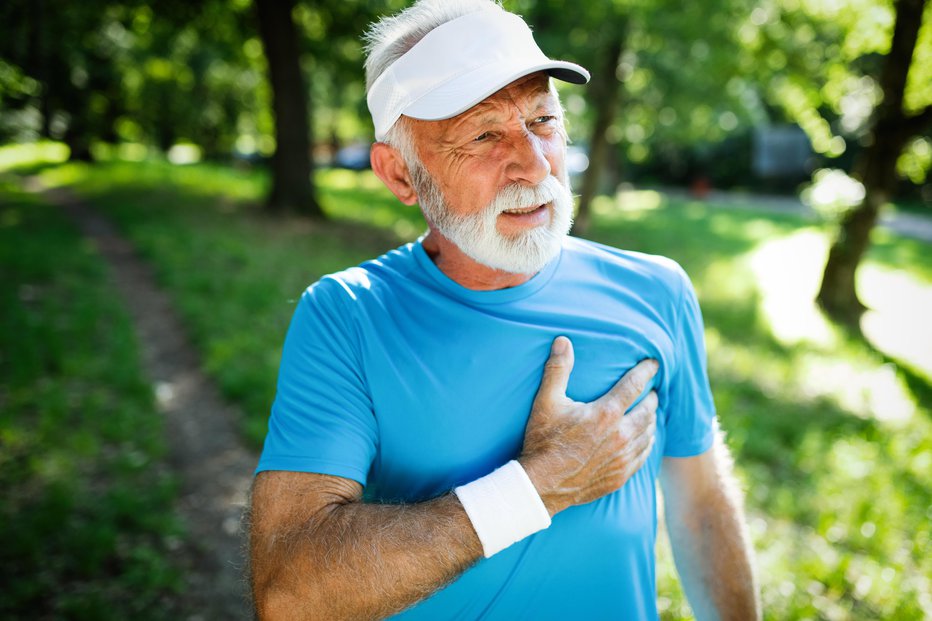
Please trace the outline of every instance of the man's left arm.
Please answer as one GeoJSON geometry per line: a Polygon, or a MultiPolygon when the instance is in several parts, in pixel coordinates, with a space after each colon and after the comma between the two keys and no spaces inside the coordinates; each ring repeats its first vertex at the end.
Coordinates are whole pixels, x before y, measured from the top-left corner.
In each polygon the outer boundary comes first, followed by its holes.
{"type": "Polygon", "coordinates": [[[752,563],[753,554],[745,524],[742,495],[734,479],[731,456],[718,436],[712,447],[701,455],[681,458],[664,457],[660,479],[663,492],[666,523],[678,572],[688,599],[698,621],[732,620],[760,620],[759,594],[752,563]]]}

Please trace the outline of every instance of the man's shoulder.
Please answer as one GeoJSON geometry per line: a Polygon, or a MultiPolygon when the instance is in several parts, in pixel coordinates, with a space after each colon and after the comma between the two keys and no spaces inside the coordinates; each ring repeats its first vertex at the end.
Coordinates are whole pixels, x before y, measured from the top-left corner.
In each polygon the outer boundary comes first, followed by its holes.
{"type": "Polygon", "coordinates": [[[305,297],[316,297],[328,299],[342,298],[349,302],[364,300],[386,295],[393,291],[396,284],[407,279],[415,265],[413,253],[413,244],[409,243],[389,251],[379,257],[364,262],[356,266],[326,275],[309,286],[305,292],[305,297]]]}
{"type": "Polygon", "coordinates": [[[591,269],[611,279],[642,280],[655,283],[673,291],[678,291],[688,279],[684,270],[676,261],[668,257],[629,250],[624,250],[593,241],[568,236],[564,248],[575,269],[591,269]]]}

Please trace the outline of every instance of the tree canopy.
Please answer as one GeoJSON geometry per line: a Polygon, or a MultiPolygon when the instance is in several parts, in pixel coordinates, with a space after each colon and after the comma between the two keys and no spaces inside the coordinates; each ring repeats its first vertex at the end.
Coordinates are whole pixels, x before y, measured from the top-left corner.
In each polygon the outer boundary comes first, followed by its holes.
{"type": "MultiPolygon", "coordinates": [[[[850,170],[880,96],[877,74],[890,45],[895,10],[892,0],[765,0],[719,0],[684,5],[667,0],[611,0],[581,5],[564,0],[504,0],[505,7],[526,16],[547,53],[579,62],[593,71],[592,85],[563,89],[573,138],[594,160],[588,194],[611,190],[623,179],[685,184],[702,175],[719,185],[760,186],[749,158],[753,130],[786,123],[797,124],[808,135],[816,162],[850,170]]],[[[47,137],[68,142],[73,157],[88,159],[101,144],[130,143],[165,152],[180,144],[207,158],[268,159],[276,150],[272,90],[256,12],[251,0],[205,0],[198,2],[127,0],[94,0],[78,4],[49,0],[9,0],[0,7],[0,142],[47,137]]],[[[308,135],[316,160],[326,162],[343,143],[373,139],[364,96],[361,37],[369,21],[407,5],[401,0],[349,0],[338,2],[298,0],[291,11],[307,105],[308,135]]],[[[927,7],[903,100],[907,114],[925,109],[932,98],[932,36],[927,7]]],[[[908,190],[925,183],[932,156],[932,141],[926,129],[908,139],[897,166],[908,190]]]]}

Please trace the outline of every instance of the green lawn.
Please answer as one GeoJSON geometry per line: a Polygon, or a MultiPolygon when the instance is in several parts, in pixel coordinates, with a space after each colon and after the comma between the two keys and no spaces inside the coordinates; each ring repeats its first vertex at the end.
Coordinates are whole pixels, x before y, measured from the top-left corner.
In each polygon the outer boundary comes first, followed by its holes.
{"type": "MultiPolygon", "coordinates": [[[[862,336],[826,324],[811,303],[827,244],[826,230],[800,219],[696,202],[672,201],[653,193],[639,192],[597,202],[593,238],[620,247],[667,255],[681,262],[694,279],[705,314],[711,378],[722,423],[738,463],[738,474],[747,489],[750,527],[756,545],[767,619],[922,619],[932,615],[930,541],[932,514],[932,368],[927,317],[932,316],[932,253],[928,245],[880,232],[860,277],[861,295],[875,310],[865,318],[862,336]]],[[[258,173],[204,165],[176,168],[163,163],[112,163],[93,166],[55,166],[42,173],[47,183],[68,183],[110,215],[151,261],[179,307],[210,372],[246,413],[244,436],[256,447],[264,434],[282,340],[295,302],[303,288],[321,275],[357,263],[416,236],[423,227],[415,210],[398,205],[370,174],[322,170],[317,177],[330,223],[266,216],[257,206],[266,182],[258,173]]],[[[664,619],[689,618],[664,545],[660,545],[659,594],[664,619]]]]}
{"type": "Polygon", "coordinates": [[[177,618],[173,601],[182,584],[168,552],[182,534],[170,509],[175,487],[163,464],[165,441],[149,385],[141,378],[135,341],[126,313],[116,301],[99,256],[64,219],[60,212],[21,192],[8,181],[0,180],[0,487],[3,491],[0,503],[0,619],[151,620],[177,618]]]}

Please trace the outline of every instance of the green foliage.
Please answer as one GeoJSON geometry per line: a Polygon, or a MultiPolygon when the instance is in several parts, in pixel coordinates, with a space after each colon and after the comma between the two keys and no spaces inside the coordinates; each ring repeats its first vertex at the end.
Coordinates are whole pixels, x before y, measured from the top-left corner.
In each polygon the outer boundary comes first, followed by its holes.
{"type": "Polygon", "coordinates": [[[232,152],[238,133],[254,137],[270,128],[267,109],[269,95],[262,71],[264,67],[259,55],[250,52],[251,16],[248,7],[215,0],[184,11],[183,16],[167,16],[147,5],[126,6],[112,12],[111,23],[102,28],[120,32],[124,48],[114,61],[123,79],[124,112],[114,125],[122,140],[151,142],[165,151],[178,142],[190,141],[202,147],[208,157],[228,157],[232,152]]]}
{"type": "MultiPolygon", "coordinates": [[[[705,314],[711,378],[720,416],[747,492],[750,529],[756,546],[767,619],[921,619],[928,615],[930,561],[932,474],[932,365],[920,350],[918,362],[902,360],[859,337],[827,326],[795,337],[778,324],[783,315],[796,330],[808,321],[798,304],[810,305],[814,290],[800,293],[805,272],[819,263],[810,254],[826,251],[826,231],[790,215],[772,215],[742,206],[675,200],[644,192],[595,202],[594,238],[629,249],[665,254],[681,262],[694,279],[705,314]],[[778,287],[788,274],[789,289],[778,287]]],[[[180,168],[152,162],[91,168],[69,166],[53,172],[105,207],[156,265],[160,276],[182,309],[210,371],[246,411],[245,434],[257,442],[264,431],[282,339],[300,289],[323,274],[357,263],[412,237],[422,227],[415,210],[399,206],[369,173],[321,172],[318,177],[325,207],[335,222],[320,224],[301,219],[270,220],[253,205],[262,192],[263,179],[251,173],[201,166],[180,168]]],[[[867,266],[879,274],[908,280],[923,292],[932,287],[932,255],[927,244],[882,234],[871,251],[867,266]]],[[[660,541],[659,600],[665,621],[690,618],[665,542],[660,541]]],[[[886,298],[898,295],[893,280],[863,281],[864,289],[886,298]]],[[[924,335],[922,310],[899,329],[924,335]]]]}
{"type": "MultiPolygon", "coordinates": [[[[613,146],[612,185],[625,177],[680,184],[704,175],[723,188],[755,183],[749,157],[751,128],[792,121],[806,129],[817,151],[833,157],[853,150],[878,99],[877,70],[889,43],[893,4],[888,0],[857,0],[852,4],[833,2],[718,0],[683,5],[669,0],[616,0],[583,4],[559,0],[504,0],[504,7],[525,15],[546,52],[587,65],[597,79],[588,87],[561,85],[573,139],[583,147],[590,138],[597,80],[608,73],[622,82],[621,110],[605,135],[613,146]],[[602,66],[609,39],[622,39],[625,51],[617,66],[602,66]]],[[[246,0],[211,0],[196,3],[101,0],[59,7],[22,0],[10,0],[0,7],[0,141],[52,138],[68,142],[76,159],[97,154],[93,147],[101,141],[139,143],[165,151],[177,143],[195,143],[207,159],[224,159],[234,155],[253,160],[270,157],[275,148],[266,63],[257,33],[253,6],[246,0]]],[[[310,109],[316,156],[324,161],[343,143],[373,139],[365,99],[361,36],[368,24],[411,3],[403,0],[359,0],[340,2],[298,2],[294,13],[311,104],[310,109]]],[[[916,112],[929,103],[932,32],[928,8],[906,94],[906,108],[916,112]]],[[[923,184],[932,159],[932,143],[927,132],[911,140],[899,163],[900,175],[914,184],[923,184]]],[[[848,169],[848,159],[833,165],[848,169]]]]}
{"type": "MultiPolygon", "coordinates": [[[[67,141],[75,154],[86,151],[95,142],[135,142],[157,147],[164,152],[177,142],[198,144],[208,158],[229,158],[235,150],[248,157],[269,156],[274,150],[270,91],[266,78],[266,62],[257,32],[253,3],[241,0],[211,0],[195,3],[168,1],[157,4],[132,0],[103,0],[59,7],[19,0],[11,0],[0,7],[0,102],[11,111],[0,120],[0,141],[51,138],[67,141]]],[[[301,34],[303,62],[312,96],[314,135],[339,142],[372,133],[365,106],[360,35],[377,15],[401,8],[401,2],[384,0],[377,2],[298,3],[294,17],[301,34]]]]}
{"type": "MultiPolygon", "coordinates": [[[[784,0],[757,7],[743,27],[742,36],[753,56],[769,61],[747,70],[757,74],[756,80],[766,88],[765,97],[782,107],[808,134],[816,151],[837,158],[863,138],[874,110],[883,98],[878,79],[883,56],[889,52],[894,20],[894,4],[887,0],[861,0],[845,3],[828,1],[802,2],[784,0]]],[[[915,113],[932,104],[932,69],[932,4],[925,7],[923,20],[904,95],[905,111],[915,113]]],[[[901,168],[912,179],[924,180],[924,171],[928,169],[926,158],[909,151],[901,168]]],[[[925,146],[916,145],[923,154],[928,150],[928,138],[924,138],[925,146]]]]}
{"type": "Polygon", "coordinates": [[[13,0],[0,7],[0,89],[8,91],[16,125],[0,135],[0,139],[49,137],[66,141],[77,158],[87,155],[93,142],[145,142],[166,150],[176,142],[191,141],[201,146],[208,156],[229,156],[239,134],[255,137],[268,129],[268,95],[263,77],[261,59],[250,53],[251,10],[248,4],[218,0],[197,3],[163,2],[157,7],[134,1],[107,0],[62,6],[13,0]]]}
{"type": "Polygon", "coordinates": [[[295,22],[300,31],[304,56],[303,61],[309,80],[314,116],[313,134],[322,143],[339,143],[355,139],[371,139],[373,132],[372,124],[365,102],[362,37],[369,24],[382,15],[396,12],[411,3],[396,0],[369,0],[365,2],[300,2],[295,11],[295,22]]]}
{"type": "Polygon", "coordinates": [[[766,118],[766,110],[740,69],[745,60],[745,49],[738,36],[739,26],[751,10],[750,3],[731,0],[686,4],[658,1],[617,0],[586,5],[585,10],[579,10],[577,4],[560,0],[505,3],[526,15],[544,49],[550,54],[578,61],[593,72],[593,84],[583,89],[567,88],[565,101],[572,124],[571,133],[578,140],[588,140],[592,106],[599,95],[596,84],[607,74],[623,83],[619,113],[605,135],[623,160],[635,165],[684,157],[680,149],[715,144],[766,118]],[[602,57],[611,37],[621,41],[623,53],[618,66],[606,66],[602,57]]]}
{"type": "Polygon", "coordinates": [[[181,533],[170,509],[175,487],[164,466],[163,428],[153,404],[150,386],[140,377],[137,348],[127,317],[115,299],[99,256],[64,220],[62,214],[2,181],[0,185],[0,420],[0,524],[0,579],[4,593],[0,601],[0,619],[173,619],[172,598],[183,586],[168,553],[181,533]]]}

